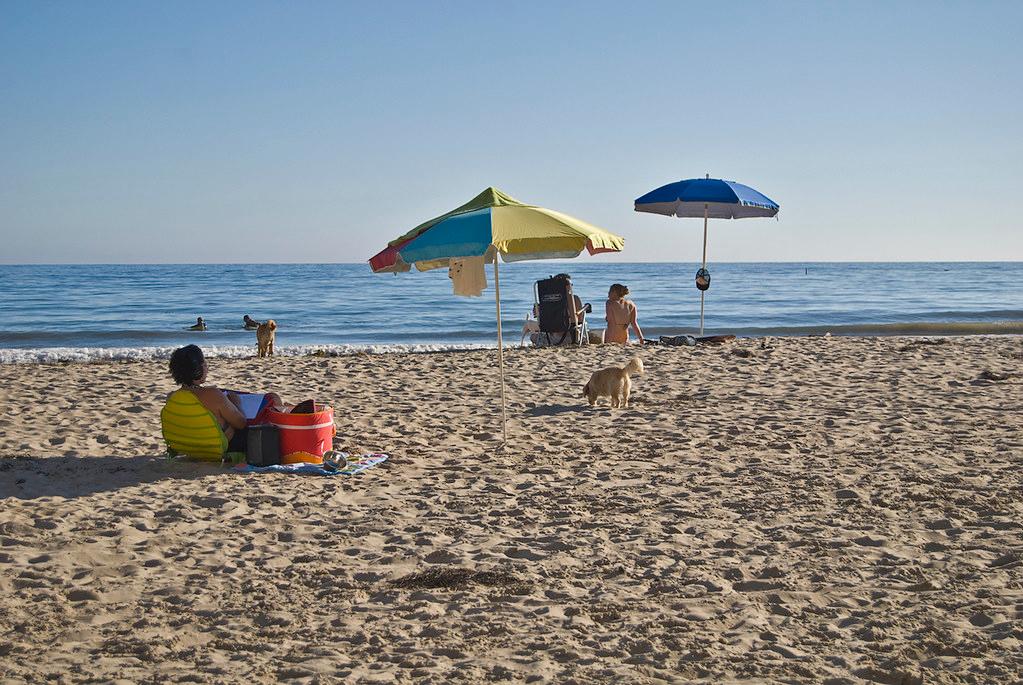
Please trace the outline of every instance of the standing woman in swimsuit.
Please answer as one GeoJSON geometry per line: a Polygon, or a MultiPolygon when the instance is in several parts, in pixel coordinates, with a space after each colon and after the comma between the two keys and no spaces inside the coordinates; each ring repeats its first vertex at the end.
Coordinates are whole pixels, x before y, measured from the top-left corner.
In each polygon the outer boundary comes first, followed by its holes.
{"type": "Polygon", "coordinates": [[[629,341],[629,328],[632,328],[641,344],[645,341],[637,320],[637,308],[635,304],[624,297],[630,293],[626,285],[615,283],[610,287],[607,301],[605,306],[607,326],[604,341],[626,345],[629,341]]]}

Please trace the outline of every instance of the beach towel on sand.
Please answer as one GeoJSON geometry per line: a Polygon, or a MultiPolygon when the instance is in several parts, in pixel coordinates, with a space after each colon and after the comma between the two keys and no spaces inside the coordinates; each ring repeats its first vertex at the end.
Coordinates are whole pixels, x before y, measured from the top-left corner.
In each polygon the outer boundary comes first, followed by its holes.
{"type": "Polygon", "coordinates": [[[332,476],[340,476],[353,475],[382,463],[388,459],[389,455],[380,453],[367,454],[356,457],[344,454],[348,463],[343,469],[333,470],[318,464],[304,463],[274,465],[259,467],[246,464],[238,464],[233,470],[240,473],[281,473],[332,476]]]}

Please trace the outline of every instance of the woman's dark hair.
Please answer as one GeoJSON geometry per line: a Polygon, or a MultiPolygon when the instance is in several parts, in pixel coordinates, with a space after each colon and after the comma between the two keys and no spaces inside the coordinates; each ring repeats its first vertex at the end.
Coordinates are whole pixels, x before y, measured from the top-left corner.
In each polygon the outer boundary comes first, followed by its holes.
{"type": "Polygon", "coordinates": [[[197,346],[192,344],[175,350],[171,355],[169,364],[171,375],[179,385],[189,385],[200,379],[203,374],[204,356],[202,350],[197,346]]]}

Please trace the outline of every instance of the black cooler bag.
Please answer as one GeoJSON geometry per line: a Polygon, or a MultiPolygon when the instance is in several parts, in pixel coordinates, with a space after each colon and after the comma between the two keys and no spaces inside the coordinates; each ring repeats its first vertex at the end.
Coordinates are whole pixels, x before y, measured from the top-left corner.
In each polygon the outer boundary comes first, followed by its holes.
{"type": "Polygon", "coordinates": [[[248,435],[246,455],[246,463],[255,466],[266,466],[280,464],[280,453],[279,428],[271,424],[248,426],[248,435]]]}

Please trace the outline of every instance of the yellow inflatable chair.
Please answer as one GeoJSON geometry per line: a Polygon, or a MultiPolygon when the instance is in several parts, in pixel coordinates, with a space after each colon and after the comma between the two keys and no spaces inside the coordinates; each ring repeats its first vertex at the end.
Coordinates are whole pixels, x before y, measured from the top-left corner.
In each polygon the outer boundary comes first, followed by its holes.
{"type": "MultiPolygon", "coordinates": [[[[191,391],[180,389],[171,394],[161,412],[161,427],[164,440],[167,445],[169,455],[173,456],[182,455],[205,461],[223,461],[227,452],[228,440],[215,417],[199,400],[191,391]]],[[[231,460],[235,461],[237,455],[231,454],[231,460]]]]}

